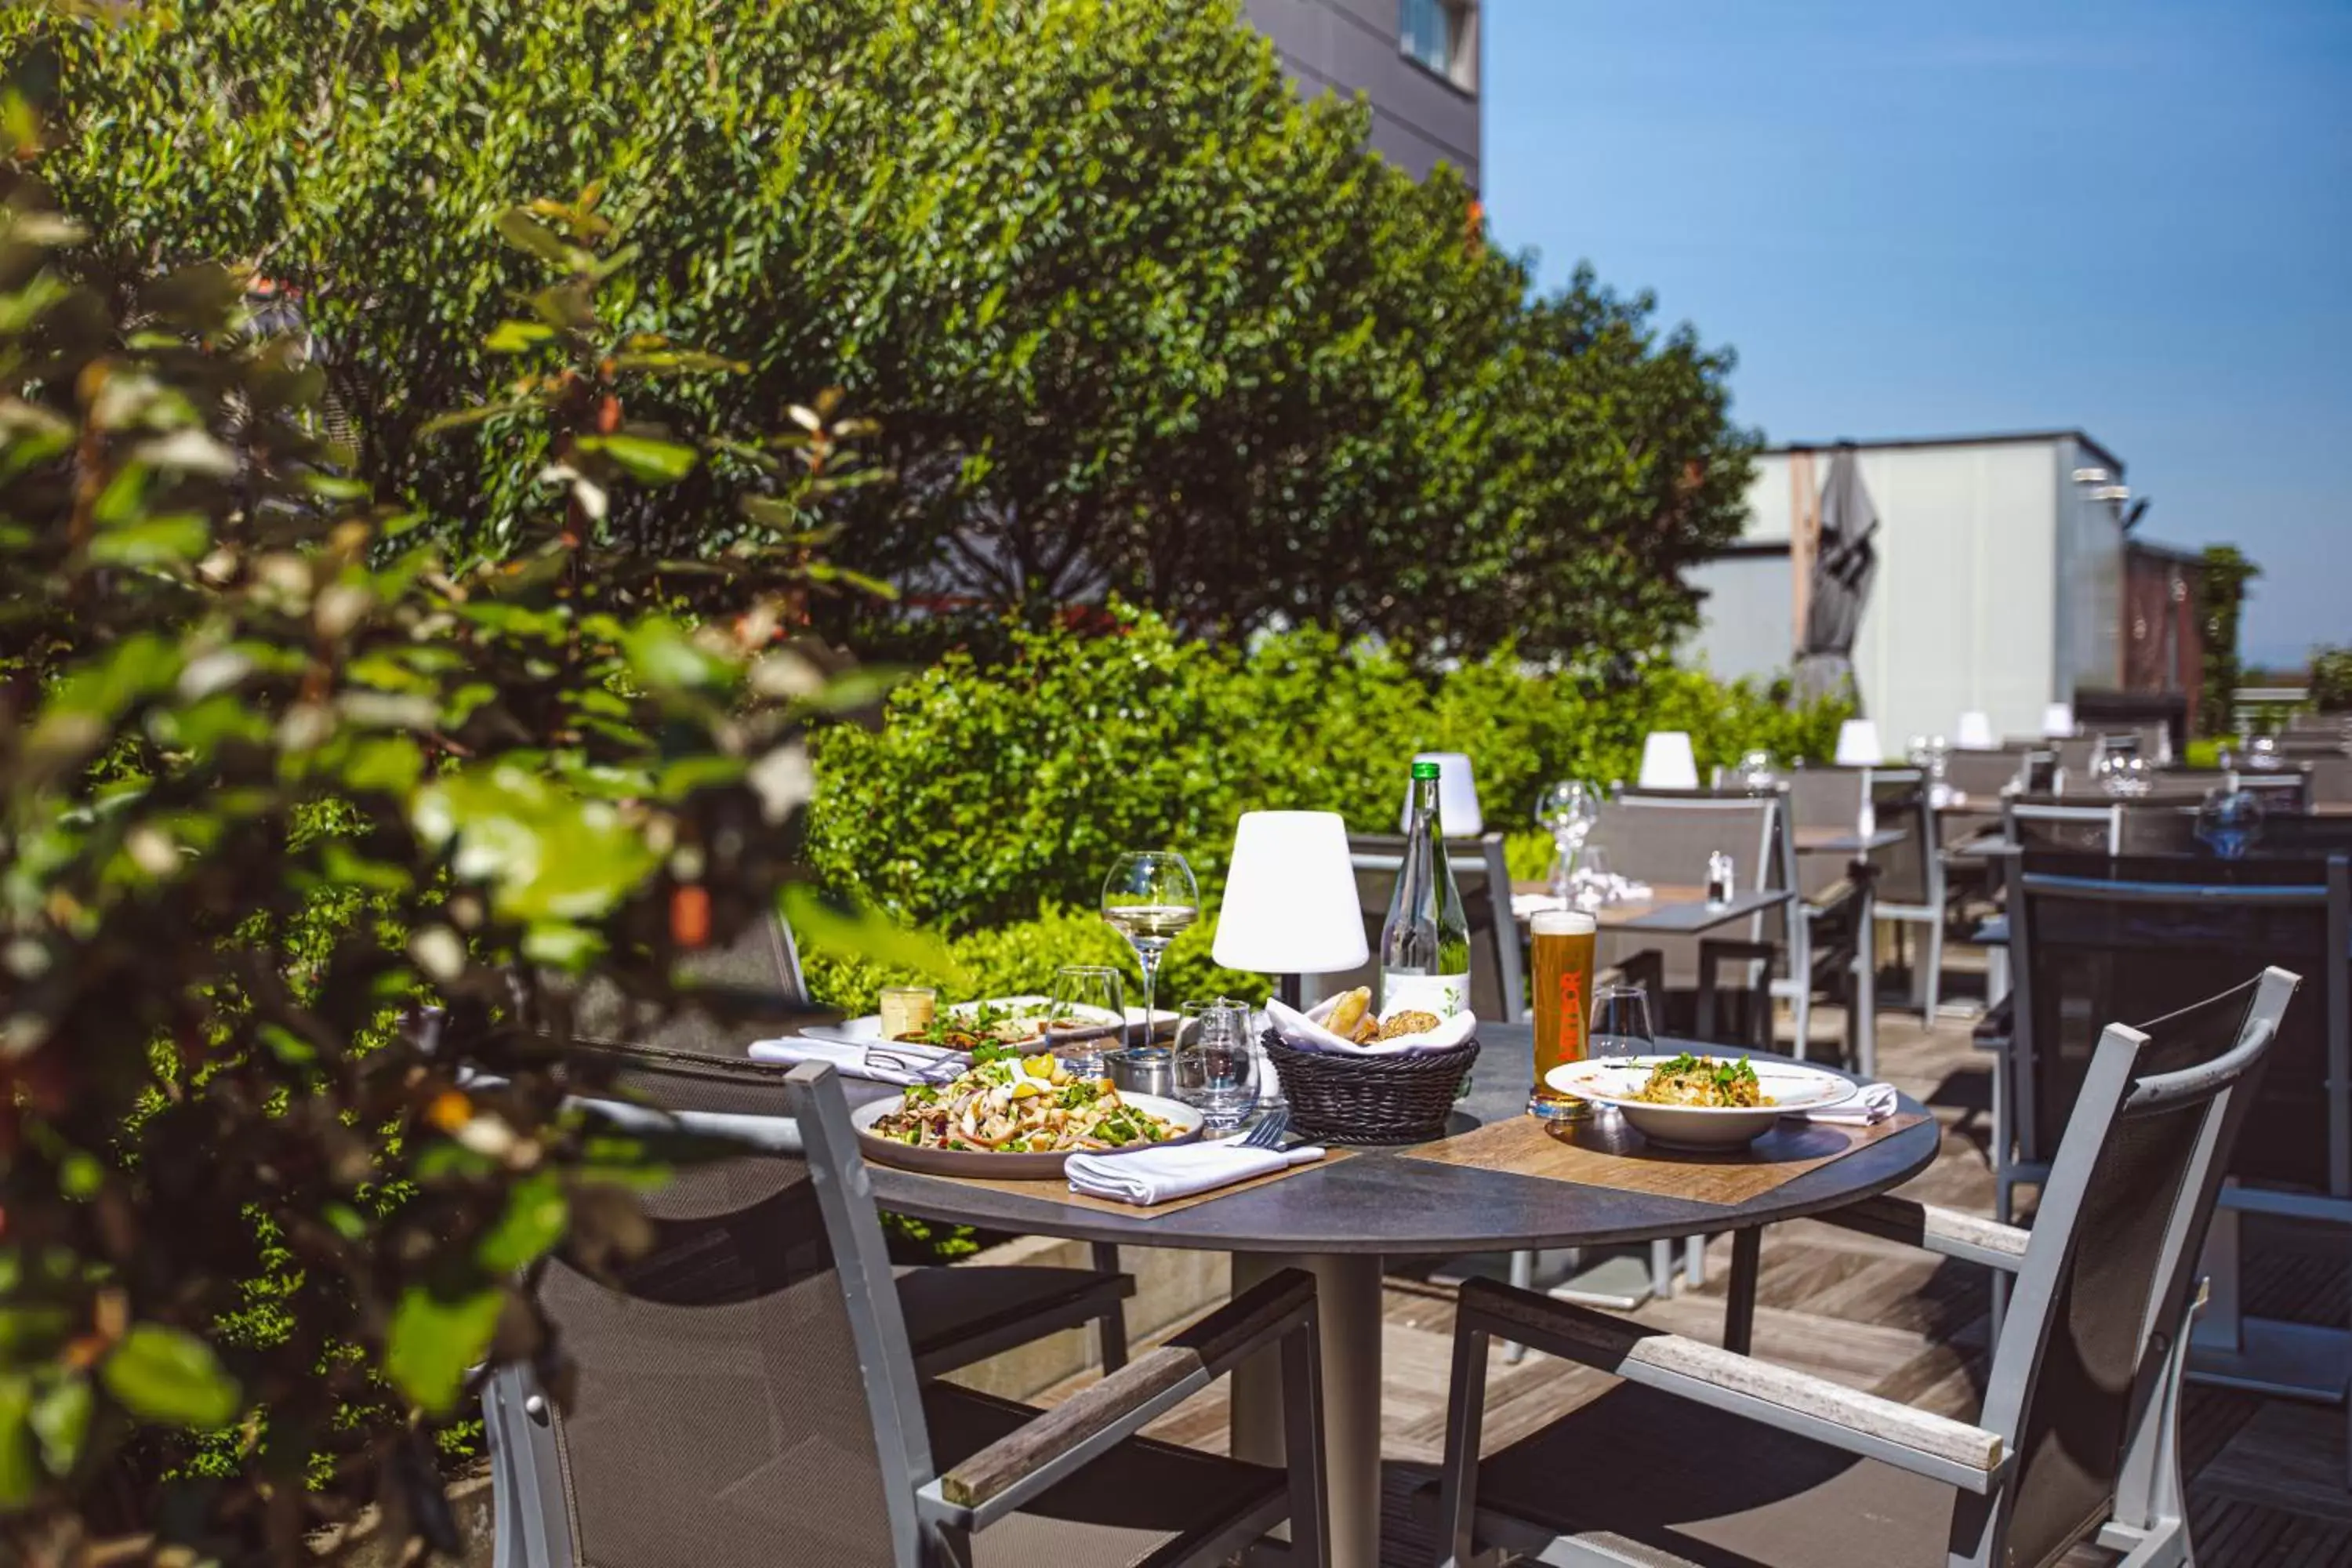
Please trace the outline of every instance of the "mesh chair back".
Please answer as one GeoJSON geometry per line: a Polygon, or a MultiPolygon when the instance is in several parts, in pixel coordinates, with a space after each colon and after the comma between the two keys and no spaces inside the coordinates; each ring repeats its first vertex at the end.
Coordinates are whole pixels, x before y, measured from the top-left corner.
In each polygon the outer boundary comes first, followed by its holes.
{"type": "Polygon", "coordinates": [[[2311,815],[2307,816],[2282,815],[2266,818],[2260,837],[2248,854],[2257,858],[2324,858],[2336,855],[2352,855],[2352,815],[2311,815]]]}
{"type": "Polygon", "coordinates": [[[2005,806],[2006,835],[2024,848],[2131,855],[2186,854],[2196,848],[2196,810],[2201,799],[2191,796],[2150,796],[2106,801],[2096,797],[2042,797],[2014,796],[2005,806]]]}
{"type": "Polygon", "coordinates": [[[2346,1180],[2342,1091],[2331,1092],[2332,1024],[2347,975],[2346,927],[2352,893],[2344,861],[2220,861],[2203,858],[2027,855],[2013,868],[2010,905],[2017,1042],[2022,1066],[2019,1135],[2029,1161],[2047,1156],[2069,1121],[2105,1018],[2178,1010],[2270,963],[2312,976],[2325,1003],[2301,1009],[2284,1026],[2263,1095],[2263,1136],[2239,1152],[2232,1173],[2264,1182],[2334,1191],[2346,1180]]]}
{"type": "Polygon", "coordinates": [[[1993,751],[1954,751],[1946,755],[1945,782],[1968,797],[1971,805],[1997,802],[2004,794],[2027,787],[2029,753],[2021,748],[1993,751]]]}
{"type": "Polygon", "coordinates": [[[770,915],[749,921],[733,944],[701,954],[682,966],[685,977],[709,994],[710,1004],[657,1021],[637,1016],[626,1000],[608,981],[592,980],[582,989],[576,1006],[575,1030],[580,1038],[593,1043],[624,1042],[719,1058],[740,1058],[764,1021],[772,1033],[807,1012],[807,994],[792,931],[780,917],[770,915]]]}
{"type": "MultiPolygon", "coordinates": [[[[1683,792],[1629,792],[1620,798],[1601,803],[1588,844],[1603,848],[1612,873],[1658,888],[1703,889],[1710,854],[1720,849],[1732,857],[1739,887],[1756,889],[1775,885],[1780,873],[1776,860],[1778,797],[1683,792]]],[[[1602,930],[1597,956],[1603,966],[1620,963],[1636,952],[1655,951],[1660,954],[1663,982],[1670,991],[1696,987],[1699,981],[1699,938],[1612,932],[1602,930]]],[[[1720,927],[1712,936],[1762,941],[1768,930],[1763,916],[1746,925],[1720,927]]]]}
{"type": "Polygon", "coordinates": [[[1927,907],[1940,903],[1941,887],[1937,834],[1924,774],[1916,769],[1868,769],[1875,825],[1882,830],[1901,830],[1905,836],[1898,843],[1872,853],[1870,859],[1877,873],[1875,895],[1880,906],[1927,907]]]}
{"type": "Polygon", "coordinates": [[[2158,776],[2158,791],[2167,795],[2191,795],[2200,799],[2210,791],[2227,786],[2234,776],[2238,787],[2259,795],[2266,809],[2275,812],[2305,812],[2310,809],[2313,785],[2309,773],[2303,767],[2285,767],[2264,771],[2243,770],[2233,773],[2224,770],[2164,770],[2158,776]]]}
{"type": "Polygon", "coordinates": [[[2310,756],[2301,760],[2308,776],[2311,801],[2314,805],[2352,805],[2352,754],[2345,754],[2340,752],[2336,754],[2310,756]]]}
{"type": "Polygon", "coordinates": [[[1995,1354],[1985,1423],[2011,1436],[2019,1458],[2006,1562],[2052,1563],[2109,1512],[2130,1444],[2146,1436],[2174,1339],[2183,1328],[2199,1252],[2218,1192],[2220,1175],[2271,1050],[2273,1028],[2294,979],[2274,971],[2133,1030],[2115,1028],[2100,1043],[2094,1070],[2060,1152],[2021,1276],[2016,1304],[1995,1354]]]}
{"type": "Polygon", "coordinates": [[[2104,737],[2094,734],[2070,737],[2055,737],[2047,742],[2044,748],[2052,753],[2056,766],[2064,769],[2069,775],[2079,778],[2087,776],[2093,763],[2104,746],[2104,737]]]}
{"type": "MultiPolygon", "coordinates": [[[[862,1345],[836,1267],[835,1240],[809,1161],[765,1152],[689,1163],[645,1201],[654,1243],[608,1283],[560,1258],[548,1267],[538,1293],[578,1367],[571,1414],[553,1416],[550,1439],[558,1447],[573,1564],[692,1563],[698,1568],[772,1568],[781,1563],[896,1568],[893,1515],[912,1507],[907,1479],[885,1475],[862,1345]]],[[[648,1063],[621,1075],[625,1087],[658,1103],[706,1109],[783,1109],[773,1085],[648,1063]]]]}
{"type": "Polygon", "coordinates": [[[1790,809],[1797,830],[1851,830],[1857,822],[1867,769],[1835,766],[1822,766],[1795,769],[1788,777],[1790,809]]]}

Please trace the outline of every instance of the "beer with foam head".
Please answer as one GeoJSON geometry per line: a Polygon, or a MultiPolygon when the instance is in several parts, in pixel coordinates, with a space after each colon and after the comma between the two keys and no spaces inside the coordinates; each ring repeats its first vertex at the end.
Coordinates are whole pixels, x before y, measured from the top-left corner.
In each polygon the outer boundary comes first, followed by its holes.
{"type": "Polygon", "coordinates": [[[1585,1059],[1598,924],[1592,913],[1576,910],[1544,910],[1534,915],[1531,923],[1533,1010],[1535,1035],[1535,1079],[1528,1107],[1531,1113],[1552,1118],[1583,1115],[1586,1102],[1549,1088],[1544,1079],[1555,1067],[1585,1059]]]}

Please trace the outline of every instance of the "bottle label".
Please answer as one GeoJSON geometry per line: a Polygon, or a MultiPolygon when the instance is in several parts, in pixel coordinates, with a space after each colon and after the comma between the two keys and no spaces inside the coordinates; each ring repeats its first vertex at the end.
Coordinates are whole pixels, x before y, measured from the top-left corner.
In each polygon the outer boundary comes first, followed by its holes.
{"type": "Polygon", "coordinates": [[[1391,974],[1383,976],[1381,1016],[1387,1017],[1406,1010],[1428,1012],[1445,1021],[1464,1012],[1468,1006],[1469,977],[1466,973],[1452,974],[1391,974]]]}

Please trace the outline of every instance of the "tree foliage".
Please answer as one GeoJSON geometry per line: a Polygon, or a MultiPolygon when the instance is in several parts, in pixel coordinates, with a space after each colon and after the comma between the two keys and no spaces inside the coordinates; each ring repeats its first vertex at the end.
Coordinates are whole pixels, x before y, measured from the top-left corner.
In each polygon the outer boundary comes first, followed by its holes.
{"type": "MultiPolygon", "coordinates": [[[[847,499],[836,560],[907,584],[927,610],[1050,612],[1115,591],[1201,633],[1308,619],[1435,656],[1515,642],[1530,658],[1655,653],[1695,618],[1676,570],[1735,534],[1751,442],[1727,420],[1728,353],[1654,327],[1650,299],[1615,295],[1582,272],[1559,295],[1532,299],[1527,267],[1487,247],[1466,189],[1447,171],[1417,184],[1363,149],[1360,108],[1298,101],[1265,39],[1239,22],[1233,0],[193,0],[121,22],[0,21],[0,49],[48,60],[69,136],[51,175],[113,242],[123,271],[184,256],[233,256],[298,291],[361,437],[362,474],[493,551],[529,509],[543,449],[530,427],[493,419],[462,443],[426,441],[423,411],[488,400],[499,367],[478,346],[530,279],[526,261],[482,243],[509,191],[603,188],[601,210],[636,255],[615,321],[666,325],[747,367],[743,375],[672,386],[651,413],[717,430],[764,429],[807,384],[836,384],[885,426],[877,456],[901,479],[847,499]]],[[[714,463],[681,481],[688,496],[722,503],[740,477],[714,463]]],[[[678,550],[662,521],[723,509],[637,508],[649,549],[678,550]]]]}
{"type": "Polygon", "coordinates": [[[650,1015],[711,1003],[672,979],[681,952],[733,937],[777,899],[807,777],[802,726],[856,696],[774,632],[814,591],[807,522],[845,457],[837,420],[769,443],[717,445],[620,415],[620,403],[675,345],[614,334],[596,305],[613,274],[592,214],[551,204],[505,222],[541,256],[535,312],[506,325],[510,422],[552,458],[499,563],[452,562],[415,513],[374,501],[320,434],[320,375],[295,342],[250,331],[241,274],[194,267],[124,289],[125,314],[68,282],[61,258],[76,230],[13,177],[0,210],[0,1560],[76,1563],[94,1534],[128,1533],[137,1552],[232,1563],[304,1561],[311,1531],[381,1504],[385,1529],[452,1546],[432,1445],[478,1363],[533,1357],[561,1388],[562,1355],[513,1282],[561,1241],[593,1268],[639,1234],[631,1188],[662,1150],[604,1132],[565,1098],[601,1080],[568,1047],[577,979],[591,968],[650,1015]],[[678,575],[603,526],[634,489],[674,489],[721,459],[769,474],[730,554],[678,575]],[[677,614],[689,601],[715,618],[690,632],[677,614]],[[194,1432],[220,1462],[193,1465],[194,1432]]]}

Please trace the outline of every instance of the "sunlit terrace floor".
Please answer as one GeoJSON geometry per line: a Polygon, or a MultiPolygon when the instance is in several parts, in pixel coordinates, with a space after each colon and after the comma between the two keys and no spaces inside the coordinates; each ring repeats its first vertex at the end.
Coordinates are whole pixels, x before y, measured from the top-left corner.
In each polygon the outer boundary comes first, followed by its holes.
{"type": "MultiPolygon", "coordinates": [[[[1955,1415],[1974,1415],[1987,1356],[1989,1294],[1978,1269],[1806,1222],[1772,1229],[1763,1244],[1756,1353],[1893,1398],[1955,1415]]],[[[2352,1568],[2352,1491],[2346,1490],[2345,1412],[2192,1386],[2185,1428],[2197,1559],[2203,1568],[2352,1568]]],[[[1389,1279],[1383,1352],[1387,1510],[1381,1565],[1425,1565],[1432,1559],[1412,1495],[1431,1473],[1443,1440],[1453,1317],[1452,1291],[1402,1271],[1389,1279]]],[[[1966,1022],[1947,1018],[1926,1029],[1913,1014],[1882,1016],[1878,1055],[1883,1075],[1934,1108],[1944,1129],[1940,1159],[1906,1191],[1924,1200],[1990,1214],[1993,1188],[1987,1158],[1990,1064],[1970,1047],[1966,1022]]],[[[2339,1232],[2249,1233],[2248,1310],[2259,1315],[2315,1322],[2344,1321],[2347,1250],[2339,1232]]],[[[1609,1384],[1601,1374],[1535,1353],[1515,1367],[1491,1358],[1486,1444],[1497,1448],[1591,1397],[1609,1384]]],[[[1728,1242],[1717,1242],[1709,1258],[1708,1285],[1642,1309],[1639,1319],[1711,1341],[1719,1338],[1728,1242]]],[[[1155,1430],[1175,1441],[1219,1449],[1226,1443],[1223,1384],[1175,1411],[1155,1430]]],[[[2085,1547],[2066,1559],[2067,1568],[2113,1562],[2111,1554],[2085,1547]]]]}

